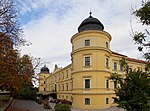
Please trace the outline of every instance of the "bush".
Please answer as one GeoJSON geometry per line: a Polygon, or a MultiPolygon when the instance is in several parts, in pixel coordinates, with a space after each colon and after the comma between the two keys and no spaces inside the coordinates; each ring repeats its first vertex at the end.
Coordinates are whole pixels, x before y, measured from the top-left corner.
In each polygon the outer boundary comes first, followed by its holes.
{"type": "Polygon", "coordinates": [[[71,111],[70,105],[66,104],[57,104],[55,107],[55,111],[71,111]]]}
{"type": "Polygon", "coordinates": [[[10,98],[10,95],[0,95],[1,101],[2,102],[8,102],[10,98]]]}
{"type": "Polygon", "coordinates": [[[36,100],[38,104],[42,104],[42,99],[40,98],[36,100]]]}
{"type": "Polygon", "coordinates": [[[49,105],[49,104],[48,100],[44,100],[43,103],[45,109],[52,109],[49,105]]]}
{"type": "Polygon", "coordinates": [[[64,104],[72,105],[72,102],[67,100],[62,100],[60,101],[63,105],[64,104]]]}
{"type": "Polygon", "coordinates": [[[35,89],[30,86],[24,86],[26,87],[21,87],[21,89],[19,91],[18,97],[16,97],[20,99],[31,100],[36,100],[37,95],[36,94],[36,89],[35,89]]]}

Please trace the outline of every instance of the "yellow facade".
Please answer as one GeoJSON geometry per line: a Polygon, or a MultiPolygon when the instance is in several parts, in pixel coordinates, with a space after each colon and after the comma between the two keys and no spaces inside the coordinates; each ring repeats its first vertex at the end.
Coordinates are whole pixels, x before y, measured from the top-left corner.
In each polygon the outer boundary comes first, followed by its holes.
{"type": "MultiPolygon", "coordinates": [[[[143,61],[138,60],[130,58],[124,55],[116,53],[110,50],[110,44],[111,38],[110,34],[102,30],[85,30],[73,35],[71,39],[72,47],[71,57],[72,63],[64,68],[60,68],[56,67],[53,73],[49,74],[49,76],[46,76],[45,83],[45,93],[49,94],[52,93],[56,93],[57,97],[57,99],[65,99],[71,101],[72,101],[72,107],[76,108],[87,109],[103,109],[111,107],[116,105],[113,100],[114,99],[111,98],[115,96],[114,91],[114,83],[107,78],[113,73],[116,73],[122,75],[126,74],[125,73],[119,63],[119,62],[122,58],[126,58],[126,60],[131,68],[145,70],[145,64],[147,64],[143,61]]],[[[39,85],[39,92],[43,90],[43,86],[39,85]]]]}

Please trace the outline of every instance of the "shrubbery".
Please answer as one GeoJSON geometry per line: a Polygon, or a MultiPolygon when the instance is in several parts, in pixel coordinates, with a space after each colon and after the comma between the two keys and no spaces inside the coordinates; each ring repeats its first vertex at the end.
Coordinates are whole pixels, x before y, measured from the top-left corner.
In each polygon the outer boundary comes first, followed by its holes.
{"type": "Polygon", "coordinates": [[[46,109],[52,109],[49,105],[49,104],[48,100],[44,100],[42,101],[44,106],[42,106],[46,109]]]}
{"type": "Polygon", "coordinates": [[[39,104],[42,104],[42,99],[40,98],[35,101],[39,104]]]}
{"type": "Polygon", "coordinates": [[[55,107],[55,111],[71,111],[70,105],[66,104],[57,104],[55,107]]]}
{"type": "Polygon", "coordinates": [[[72,102],[67,100],[62,100],[60,101],[63,105],[64,104],[72,105],[72,102]]]}
{"type": "Polygon", "coordinates": [[[37,97],[36,92],[36,90],[30,86],[24,86],[26,87],[22,87],[19,91],[18,97],[16,97],[20,99],[31,100],[36,100],[36,95],[37,97]]]}

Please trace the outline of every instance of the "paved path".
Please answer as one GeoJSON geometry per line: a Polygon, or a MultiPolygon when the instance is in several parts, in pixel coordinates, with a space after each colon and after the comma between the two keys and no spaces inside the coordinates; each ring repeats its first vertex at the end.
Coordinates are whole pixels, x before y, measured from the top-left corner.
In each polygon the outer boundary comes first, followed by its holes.
{"type": "Polygon", "coordinates": [[[38,104],[34,101],[26,100],[22,100],[14,99],[6,111],[48,111],[43,108],[38,104]]]}
{"type": "MultiPolygon", "coordinates": [[[[53,109],[51,109],[47,110],[41,107],[40,105],[33,101],[27,100],[22,100],[14,99],[6,111],[54,111],[54,109],[55,104],[54,103],[50,103],[50,105],[53,109]]],[[[102,110],[84,110],[75,108],[71,108],[71,111],[123,111],[125,110],[121,110],[115,107],[111,107],[113,108],[110,108],[102,110]]]]}

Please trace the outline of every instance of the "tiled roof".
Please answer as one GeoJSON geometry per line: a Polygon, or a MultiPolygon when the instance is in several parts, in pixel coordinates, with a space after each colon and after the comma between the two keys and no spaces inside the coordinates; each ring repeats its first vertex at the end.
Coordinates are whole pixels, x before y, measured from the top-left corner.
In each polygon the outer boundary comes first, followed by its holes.
{"type": "Polygon", "coordinates": [[[127,57],[126,55],[120,54],[116,52],[111,51],[113,52],[111,53],[117,55],[127,57]]]}
{"type": "Polygon", "coordinates": [[[142,60],[140,60],[136,59],[127,57],[126,60],[129,61],[140,63],[147,64],[150,63],[142,60]]]}
{"type": "Polygon", "coordinates": [[[143,60],[140,60],[132,58],[127,57],[126,55],[120,54],[116,52],[113,52],[112,50],[112,54],[113,54],[125,57],[127,61],[130,61],[140,63],[147,64],[150,63],[143,60]]]}

